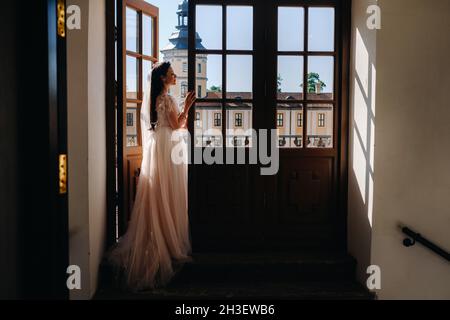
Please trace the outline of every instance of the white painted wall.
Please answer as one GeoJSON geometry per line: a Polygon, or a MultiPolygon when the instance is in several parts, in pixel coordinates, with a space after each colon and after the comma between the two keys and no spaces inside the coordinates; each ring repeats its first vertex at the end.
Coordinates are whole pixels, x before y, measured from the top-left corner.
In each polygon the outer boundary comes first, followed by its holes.
{"type": "Polygon", "coordinates": [[[448,142],[450,138],[450,108],[448,100],[450,89],[450,38],[446,35],[450,29],[450,0],[378,0],[382,12],[382,28],[376,32],[364,29],[363,18],[369,0],[354,0],[353,13],[353,36],[354,40],[352,69],[370,73],[368,77],[361,77],[357,71],[352,73],[352,107],[353,124],[351,131],[361,131],[362,143],[353,133],[351,160],[350,181],[349,208],[349,249],[360,262],[359,271],[360,275],[368,263],[381,266],[381,289],[377,292],[380,299],[450,299],[450,264],[420,245],[409,248],[402,247],[403,236],[397,228],[398,223],[406,224],[446,249],[450,250],[450,169],[450,150],[448,142]],[[356,29],[359,28],[364,46],[358,45],[356,29]],[[367,83],[369,93],[367,97],[360,95],[367,83]],[[374,155],[370,153],[372,141],[376,142],[374,155]],[[365,144],[369,154],[360,151],[365,144]],[[370,201],[373,194],[373,214],[370,201]],[[355,83],[357,76],[363,79],[355,83]],[[374,80],[376,70],[376,91],[374,80]]]}
{"type": "Polygon", "coordinates": [[[98,269],[101,262],[104,251],[106,238],[106,214],[107,210],[106,199],[106,110],[105,102],[106,68],[106,53],[105,43],[106,39],[105,0],[91,0],[89,11],[88,70],[89,74],[88,81],[89,127],[89,210],[90,250],[90,260],[91,280],[90,287],[92,295],[96,290],[98,279],[98,269]]]}
{"type": "Polygon", "coordinates": [[[360,281],[365,283],[367,277],[366,270],[370,264],[371,252],[372,227],[373,188],[374,172],[373,168],[374,140],[375,93],[376,85],[375,79],[376,73],[376,40],[377,30],[369,30],[366,23],[368,17],[366,10],[371,5],[376,4],[377,0],[354,0],[352,4],[352,34],[351,49],[352,47],[350,74],[350,111],[349,152],[348,207],[348,236],[349,252],[358,260],[357,271],[357,276],[360,281]]]}
{"type": "Polygon", "coordinates": [[[68,115],[69,201],[70,263],[81,267],[82,275],[82,289],[71,291],[71,299],[90,299],[95,292],[97,286],[98,270],[104,250],[106,226],[106,161],[105,74],[105,0],[69,0],[68,5],[75,4],[81,8],[81,30],[69,30],[67,34],[68,74],[68,115]]]}

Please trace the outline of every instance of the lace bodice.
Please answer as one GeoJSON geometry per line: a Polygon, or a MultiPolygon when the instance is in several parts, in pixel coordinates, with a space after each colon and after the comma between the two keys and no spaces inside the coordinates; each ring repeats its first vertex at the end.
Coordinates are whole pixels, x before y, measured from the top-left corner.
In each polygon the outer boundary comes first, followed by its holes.
{"type": "Polygon", "coordinates": [[[173,97],[169,94],[165,93],[167,94],[161,94],[161,95],[157,97],[156,104],[157,105],[156,109],[158,113],[158,125],[162,127],[163,126],[167,126],[171,127],[169,122],[168,117],[171,111],[174,110],[177,115],[180,111],[176,101],[174,97],[173,97]]]}

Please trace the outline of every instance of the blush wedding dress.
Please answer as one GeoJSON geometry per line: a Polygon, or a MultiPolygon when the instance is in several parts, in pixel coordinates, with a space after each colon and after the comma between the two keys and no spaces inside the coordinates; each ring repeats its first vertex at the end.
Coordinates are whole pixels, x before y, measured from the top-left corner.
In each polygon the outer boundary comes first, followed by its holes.
{"type": "Polygon", "coordinates": [[[134,205],[127,231],[119,240],[115,247],[108,253],[108,260],[121,269],[125,274],[127,286],[134,290],[145,290],[165,286],[181,268],[187,262],[191,262],[191,245],[188,215],[187,170],[188,148],[186,143],[188,131],[184,128],[173,130],[169,124],[168,115],[170,110],[174,110],[178,113],[182,107],[170,94],[164,93],[157,97],[157,104],[158,119],[155,130],[150,130],[150,97],[151,77],[149,73],[141,111],[141,124],[143,147],[143,157],[134,205]],[[175,162],[172,155],[175,149],[175,162]]]}

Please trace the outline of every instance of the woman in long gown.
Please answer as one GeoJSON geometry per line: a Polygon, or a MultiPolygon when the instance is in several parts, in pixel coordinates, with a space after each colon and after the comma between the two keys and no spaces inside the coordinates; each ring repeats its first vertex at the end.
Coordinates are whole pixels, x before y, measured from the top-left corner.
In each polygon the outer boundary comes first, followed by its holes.
{"type": "Polygon", "coordinates": [[[143,157],[134,205],[127,231],[124,236],[120,238],[116,246],[108,255],[109,260],[124,271],[128,287],[134,290],[143,290],[165,286],[185,262],[192,261],[190,235],[187,207],[187,151],[186,136],[188,132],[186,128],[187,116],[190,108],[195,101],[195,92],[189,92],[184,103],[184,107],[181,113],[174,98],[168,92],[169,87],[176,84],[176,77],[169,62],[156,63],[148,77],[141,112],[141,124],[143,147],[143,157]]]}

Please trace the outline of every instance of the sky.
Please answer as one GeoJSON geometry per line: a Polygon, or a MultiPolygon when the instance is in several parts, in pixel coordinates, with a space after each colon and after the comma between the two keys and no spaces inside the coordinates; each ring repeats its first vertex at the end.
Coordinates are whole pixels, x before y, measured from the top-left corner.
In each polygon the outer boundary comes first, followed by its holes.
{"type": "MultiPolygon", "coordinates": [[[[296,51],[304,50],[303,41],[304,9],[293,7],[280,7],[278,13],[278,45],[279,51],[291,50],[296,51]]],[[[254,30],[252,30],[253,12],[252,7],[230,6],[227,9],[227,48],[234,49],[251,50],[254,30]]],[[[333,31],[334,21],[334,8],[310,8],[309,17],[310,24],[309,29],[309,49],[313,51],[332,51],[334,44],[334,35],[333,31]]],[[[221,49],[222,39],[222,23],[221,6],[198,6],[196,29],[202,39],[202,44],[208,49],[221,49]]],[[[240,92],[251,91],[252,83],[252,65],[251,56],[230,56],[227,65],[228,69],[227,87],[229,91],[240,92]]],[[[278,59],[278,72],[282,79],[281,88],[283,92],[301,92],[303,64],[303,59],[299,57],[292,57],[280,55],[278,59]]],[[[159,8],[160,21],[159,30],[159,49],[163,48],[169,43],[168,38],[175,31],[175,27],[178,23],[176,12],[181,0],[145,0],[149,3],[159,8]]],[[[308,63],[309,67],[308,72],[318,72],[321,79],[327,85],[323,92],[330,92],[333,85],[333,58],[327,57],[311,57],[308,63]]],[[[221,56],[215,56],[209,55],[207,68],[208,88],[214,85],[221,86],[221,56]]]]}

